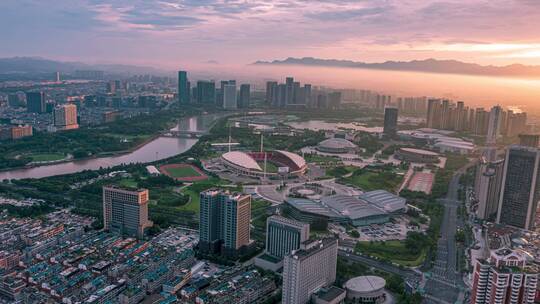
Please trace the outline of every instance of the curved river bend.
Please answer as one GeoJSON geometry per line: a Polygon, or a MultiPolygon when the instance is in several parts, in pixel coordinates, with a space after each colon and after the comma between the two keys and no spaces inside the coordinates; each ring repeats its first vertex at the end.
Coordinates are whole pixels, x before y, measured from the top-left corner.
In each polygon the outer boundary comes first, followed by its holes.
{"type": "MultiPolygon", "coordinates": [[[[100,168],[107,168],[123,164],[136,163],[145,163],[163,159],[183,153],[189,150],[198,140],[193,138],[159,137],[131,152],[124,154],[107,157],[93,158],[48,165],[4,171],[0,172],[0,180],[9,179],[39,178],[74,173],[86,170],[96,170],[100,168]]],[[[173,130],[188,131],[208,131],[219,116],[216,114],[207,114],[181,119],[178,124],[173,130]]]]}

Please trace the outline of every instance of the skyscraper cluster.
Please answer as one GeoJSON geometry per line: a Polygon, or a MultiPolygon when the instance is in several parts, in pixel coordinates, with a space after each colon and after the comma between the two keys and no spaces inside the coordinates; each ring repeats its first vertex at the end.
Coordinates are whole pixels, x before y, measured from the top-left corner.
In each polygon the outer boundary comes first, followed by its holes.
{"type": "Polygon", "coordinates": [[[294,77],[287,77],[285,83],[279,83],[275,81],[268,81],[266,84],[266,102],[273,107],[277,108],[294,107],[304,107],[312,105],[312,91],[310,83],[301,86],[300,82],[294,81],[294,77]]]}
{"type": "Polygon", "coordinates": [[[129,82],[120,80],[111,80],[107,82],[106,88],[106,92],[109,94],[114,95],[118,95],[122,93],[124,93],[130,89],[130,87],[129,82]]]}
{"type": "MultiPolygon", "coordinates": [[[[336,238],[310,239],[310,224],[276,215],[267,218],[266,233],[266,248],[264,253],[255,259],[255,265],[265,269],[276,271],[282,268],[283,272],[282,304],[307,304],[316,292],[333,284],[336,278],[338,243],[336,238]]],[[[211,189],[200,193],[199,250],[204,253],[216,253],[231,257],[236,257],[243,254],[242,250],[248,246],[250,241],[251,195],[233,194],[225,190],[211,189]]]]}
{"type": "Polygon", "coordinates": [[[236,80],[224,80],[219,83],[219,87],[216,87],[216,83],[212,80],[198,80],[195,87],[191,87],[191,83],[188,79],[188,75],[186,71],[178,71],[178,79],[177,96],[179,104],[188,104],[193,102],[198,104],[213,105],[228,110],[232,110],[240,108],[249,108],[251,101],[251,93],[249,84],[241,84],[238,91],[236,80]]]}
{"type": "Polygon", "coordinates": [[[396,106],[400,112],[408,114],[423,114],[426,112],[427,102],[427,97],[398,97],[396,101],[396,106]]]}
{"type": "Polygon", "coordinates": [[[461,101],[454,103],[452,101],[444,99],[429,99],[427,111],[427,127],[438,129],[460,131],[467,131],[479,135],[488,135],[488,130],[490,130],[490,123],[499,126],[491,129],[494,133],[489,134],[491,139],[495,136],[499,135],[516,136],[526,131],[527,113],[515,113],[511,110],[505,111],[499,106],[493,107],[489,112],[482,108],[470,108],[461,101]]]}
{"type": "Polygon", "coordinates": [[[398,109],[400,113],[413,114],[425,114],[427,98],[425,97],[397,97],[384,93],[380,93],[369,90],[361,89],[340,89],[342,96],[343,102],[349,104],[359,104],[382,111],[387,107],[394,107],[398,109]]]}

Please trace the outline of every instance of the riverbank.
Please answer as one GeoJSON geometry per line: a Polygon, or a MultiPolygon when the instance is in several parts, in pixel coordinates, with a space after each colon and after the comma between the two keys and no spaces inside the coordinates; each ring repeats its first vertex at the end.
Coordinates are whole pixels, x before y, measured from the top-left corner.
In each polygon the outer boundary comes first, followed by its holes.
{"type": "MultiPolygon", "coordinates": [[[[144,141],[126,150],[112,153],[105,157],[103,153],[91,157],[64,162],[51,165],[24,167],[17,169],[4,170],[0,171],[0,181],[9,179],[38,178],[75,173],[87,170],[96,170],[102,168],[108,168],[120,165],[134,163],[150,163],[177,156],[188,151],[199,140],[194,138],[185,138],[163,137],[156,133],[144,141]]],[[[197,132],[207,132],[223,115],[215,113],[184,117],[175,121],[176,125],[173,127],[181,130],[197,132]]]]}
{"type": "Polygon", "coordinates": [[[105,152],[80,158],[67,157],[61,160],[46,162],[31,162],[23,166],[7,168],[0,169],[0,173],[24,169],[29,169],[39,167],[43,167],[55,165],[64,163],[68,163],[76,161],[84,161],[101,158],[108,157],[120,156],[131,153],[137,150],[158,138],[162,136],[159,132],[158,134],[152,135],[138,144],[125,150],[119,151],[115,151],[105,152]]]}

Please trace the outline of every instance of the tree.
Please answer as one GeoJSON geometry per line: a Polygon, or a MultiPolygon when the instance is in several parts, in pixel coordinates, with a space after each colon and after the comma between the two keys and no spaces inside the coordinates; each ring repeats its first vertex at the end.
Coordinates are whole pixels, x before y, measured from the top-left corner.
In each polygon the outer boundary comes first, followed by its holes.
{"type": "Polygon", "coordinates": [[[414,231],[411,231],[407,233],[407,237],[405,241],[405,246],[409,252],[416,254],[420,253],[425,247],[429,246],[429,237],[426,235],[422,233],[414,231]]]}
{"type": "Polygon", "coordinates": [[[356,230],[352,230],[348,233],[351,237],[355,238],[359,238],[360,237],[360,233],[356,230]]]}

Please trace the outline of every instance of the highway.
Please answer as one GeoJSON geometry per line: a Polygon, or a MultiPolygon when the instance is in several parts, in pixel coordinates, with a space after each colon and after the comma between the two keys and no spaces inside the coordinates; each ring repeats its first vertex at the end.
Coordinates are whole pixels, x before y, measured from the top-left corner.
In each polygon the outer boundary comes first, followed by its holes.
{"type": "Polygon", "coordinates": [[[424,302],[427,303],[453,303],[457,302],[460,295],[460,288],[465,287],[461,278],[458,269],[456,269],[457,259],[457,250],[455,240],[455,236],[457,228],[457,221],[458,217],[457,212],[460,203],[458,199],[459,182],[460,178],[465,171],[476,163],[473,162],[455,172],[449,184],[448,191],[446,198],[437,200],[445,207],[444,214],[441,226],[441,235],[438,241],[437,254],[431,273],[431,277],[427,281],[425,287],[426,296],[424,302]]]}

